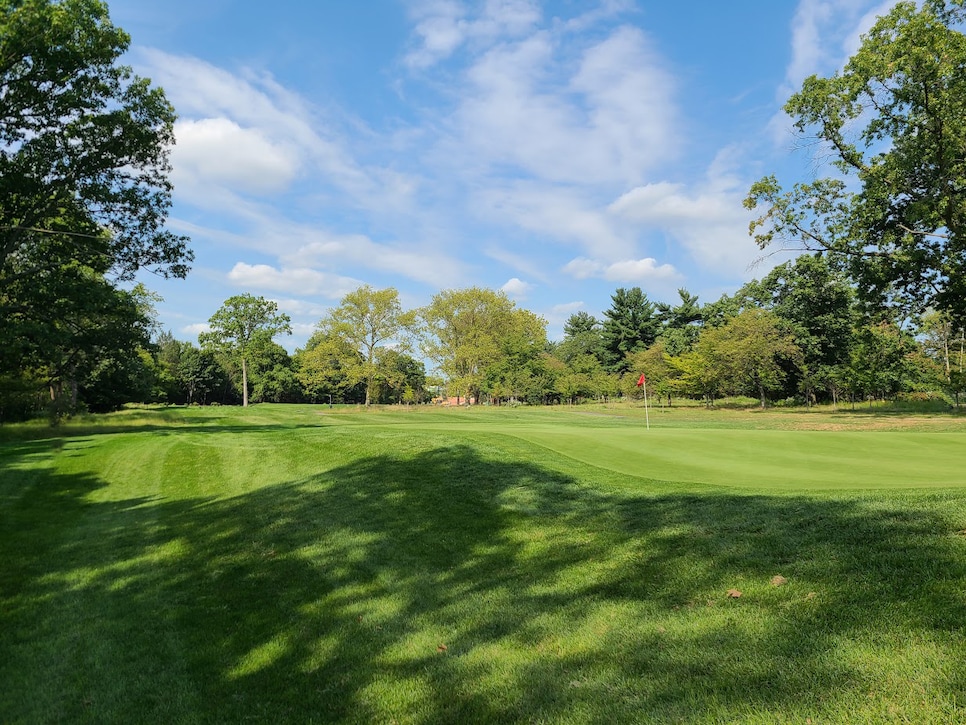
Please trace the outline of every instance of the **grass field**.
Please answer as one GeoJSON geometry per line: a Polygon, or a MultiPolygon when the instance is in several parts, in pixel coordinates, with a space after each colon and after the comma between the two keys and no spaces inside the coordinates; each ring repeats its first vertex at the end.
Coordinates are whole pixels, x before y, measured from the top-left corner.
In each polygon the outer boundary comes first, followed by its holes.
{"type": "Polygon", "coordinates": [[[40,424],[0,427],[0,722],[535,722],[966,723],[966,417],[863,411],[652,410],[647,431],[642,409],[630,407],[360,410],[309,406],[256,406],[251,408],[135,409],[49,429],[40,424]]]}

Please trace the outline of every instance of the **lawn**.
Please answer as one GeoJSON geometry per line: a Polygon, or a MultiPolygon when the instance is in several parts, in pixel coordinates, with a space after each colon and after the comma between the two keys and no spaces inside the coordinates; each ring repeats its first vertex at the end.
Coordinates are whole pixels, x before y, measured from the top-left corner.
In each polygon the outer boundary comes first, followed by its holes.
{"type": "Polygon", "coordinates": [[[649,431],[639,407],[400,409],[368,412],[324,406],[257,406],[250,408],[131,410],[50,428],[35,424],[0,429],[0,722],[605,722],[965,722],[966,713],[966,419],[948,415],[899,415],[885,411],[651,410],[649,431]]]}

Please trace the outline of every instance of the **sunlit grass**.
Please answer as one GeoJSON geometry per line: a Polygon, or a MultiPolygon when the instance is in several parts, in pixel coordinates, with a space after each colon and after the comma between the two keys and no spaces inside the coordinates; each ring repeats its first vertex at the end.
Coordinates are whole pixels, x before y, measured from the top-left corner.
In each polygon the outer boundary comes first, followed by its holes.
{"type": "Polygon", "coordinates": [[[4,429],[0,445],[0,706],[0,721],[583,722],[954,722],[966,720],[966,494],[950,473],[963,463],[955,446],[965,423],[954,416],[921,416],[909,430],[894,418],[847,419],[847,414],[682,410],[654,414],[649,438],[639,408],[363,410],[323,406],[259,406],[250,408],[139,410],[47,428],[4,429]],[[915,475],[870,486],[896,450],[915,475]],[[801,470],[773,482],[763,471],[780,471],[783,458],[801,470]]]}

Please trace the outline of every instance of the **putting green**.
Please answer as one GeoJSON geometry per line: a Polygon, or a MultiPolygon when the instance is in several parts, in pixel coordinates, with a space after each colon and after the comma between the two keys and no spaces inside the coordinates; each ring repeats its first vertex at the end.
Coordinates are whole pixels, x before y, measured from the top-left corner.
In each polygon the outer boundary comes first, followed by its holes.
{"type": "Polygon", "coordinates": [[[514,435],[589,464],[633,475],[665,480],[731,486],[795,489],[960,487],[966,479],[966,446],[961,435],[949,433],[725,430],[687,430],[585,429],[570,431],[557,429],[519,430],[514,435]]]}
{"type": "MultiPolygon", "coordinates": [[[[962,487],[966,480],[966,442],[961,434],[944,432],[848,431],[784,431],[756,430],[616,428],[511,425],[499,427],[500,433],[511,435],[587,464],[627,474],[660,480],[726,486],[785,490],[935,488],[962,487]]],[[[493,425],[479,426],[479,432],[494,433],[493,425]]]]}

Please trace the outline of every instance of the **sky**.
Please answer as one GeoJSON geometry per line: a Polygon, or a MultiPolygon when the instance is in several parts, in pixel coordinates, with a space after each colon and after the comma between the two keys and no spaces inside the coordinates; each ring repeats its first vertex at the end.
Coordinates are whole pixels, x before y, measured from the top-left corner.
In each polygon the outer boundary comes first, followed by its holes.
{"type": "Polygon", "coordinates": [[[763,254],[747,234],[751,213],[741,205],[753,181],[773,173],[787,186],[823,174],[819,162],[803,150],[782,107],[805,77],[839,70],[875,19],[894,3],[868,0],[694,0],[689,3],[611,0],[108,0],[113,21],[133,37],[125,62],[163,89],[179,115],[171,157],[174,198],[168,228],[191,238],[196,261],[186,280],[167,280],[145,273],[140,280],[164,298],[157,306],[160,325],[181,340],[196,341],[211,315],[232,295],[250,293],[271,299],[292,318],[293,335],[277,340],[291,351],[304,344],[320,319],[347,293],[362,285],[396,288],[406,310],[427,304],[440,290],[478,286],[505,291],[517,304],[546,318],[550,339],[560,339],[564,321],[579,310],[601,319],[617,288],[640,286],[652,301],[674,302],[681,287],[710,303],[790,257],[763,254]]]}

